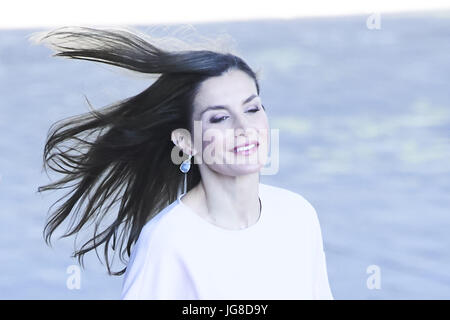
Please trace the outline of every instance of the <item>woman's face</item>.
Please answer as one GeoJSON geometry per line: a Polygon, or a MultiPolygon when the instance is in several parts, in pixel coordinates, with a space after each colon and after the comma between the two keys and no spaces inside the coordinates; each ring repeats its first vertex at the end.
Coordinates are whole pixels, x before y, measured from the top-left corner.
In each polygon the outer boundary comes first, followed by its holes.
{"type": "Polygon", "coordinates": [[[232,70],[220,76],[207,79],[202,83],[194,100],[193,116],[194,138],[195,151],[197,149],[196,162],[200,165],[206,165],[210,169],[225,175],[234,176],[258,172],[266,164],[269,147],[269,127],[267,115],[263,108],[261,99],[257,94],[257,90],[254,80],[244,72],[239,70],[232,70]],[[235,148],[246,145],[251,149],[245,150],[235,148]],[[197,158],[201,156],[201,164],[197,158]],[[201,142],[201,153],[199,147],[201,142]]]}

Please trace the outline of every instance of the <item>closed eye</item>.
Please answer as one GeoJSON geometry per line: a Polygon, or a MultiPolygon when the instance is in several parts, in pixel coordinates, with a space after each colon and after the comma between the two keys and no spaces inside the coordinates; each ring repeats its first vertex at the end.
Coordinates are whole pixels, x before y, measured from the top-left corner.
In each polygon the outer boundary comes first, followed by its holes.
{"type": "MultiPolygon", "coordinates": [[[[221,122],[227,118],[229,117],[227,116],[224,116],[216,118],[211,118],[210,121],[210,123],[216,123],[221,122]]],[[[261,110],[260,109],[259,107],[255,107],[255,108],[250,109],[246,112],[255,113],[257,112],[261,110]]]]}
{"type": "Polygon", "coordinates": [[[250,112],[254,113],[259,111],[260,110],[258,107],[253,109],[248,110],[248,112],[250,112]]]}
{"type": "Polygon", "coordinates": [[[222,121],[228,117],[226,116],[221,116],[223,117],[213,118],[210,119],[210,123],[217,123],[222,121]]]}

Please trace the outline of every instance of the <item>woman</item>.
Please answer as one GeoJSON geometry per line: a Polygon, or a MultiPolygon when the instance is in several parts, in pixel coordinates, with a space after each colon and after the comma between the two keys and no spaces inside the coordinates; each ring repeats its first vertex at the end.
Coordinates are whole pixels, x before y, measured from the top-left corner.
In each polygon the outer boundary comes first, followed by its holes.
{"type": "Polygon", "coordinates": [[[48,244],[53,231],[71,215],[71,227],[65,236],[77,234],[91,222],[96,223],[93,237],[73,253],[83,266],[84,254],[102,245],[109,274],[124,275],[121,299],[333,299],[329,285],[320,227],[316,212],[309,202],[297,193],[281,188],[260,183],[260,171],[266,162],[270,139],[268,118],[260,97],[259,83],[256,73],[238,56],[213,50],[165,50],[136,31],[84,28],[62,28],[33,37],[36,42],[50,45],[59,56],[101,62],[147,74],[160,74],[156,81],[141,93],[98,111],[67,119],[52,129],[45,146],[43,164],[65,175],[60,181],[40,187],[39,191],[55,189],[76,180],[71,196],[50,216],[43,232],[48,244]],[[130,258],[125,268],[118,272],[111,272],[108,250],[120,251],[120,259],[125,262],[125,253],[130,258]],[[66,150],[61,149],[62,144],[77,142],[66,150]],[[77,203],[87,201],[86,209],[82,211],[77,203]],[[112,221],[99,232],[100,226],[106,220],[112,221]],[[118,201],[120,205],[115,213],[112,208],[118,201]]]}

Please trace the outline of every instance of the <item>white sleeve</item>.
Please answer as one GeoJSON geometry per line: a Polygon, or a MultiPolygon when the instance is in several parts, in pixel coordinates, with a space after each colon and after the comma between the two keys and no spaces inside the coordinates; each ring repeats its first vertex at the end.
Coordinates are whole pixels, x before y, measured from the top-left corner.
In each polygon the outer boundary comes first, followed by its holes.
{"type": "Polygon", "coordinates": [[[141,299],[150,300],[164,299],[168,300],[177,299],[196,299],[195,291],[190,278],[185,271],[182,262],[171,245],[164,240],[164,237],[158,237],[149,232],[156,230],[145,230],[139,238],[133,250],[124,276],[121,297],[121,299],[128,300],[136,300],[141,299]]]}
{"type": "Polygon", "coordinates": [[[314,209],[314,213],[315,233],[315,239],[316,243],[315,248],[315,260],[314,262],[315,266],[314,270],[315,274],[314,279],[314,298],[318,300],[334,300],[329,284],[328,278],[326,261],[326,257],[323,246],[323,242],[320,224],[317,215],[316,211],[314,209]]]}

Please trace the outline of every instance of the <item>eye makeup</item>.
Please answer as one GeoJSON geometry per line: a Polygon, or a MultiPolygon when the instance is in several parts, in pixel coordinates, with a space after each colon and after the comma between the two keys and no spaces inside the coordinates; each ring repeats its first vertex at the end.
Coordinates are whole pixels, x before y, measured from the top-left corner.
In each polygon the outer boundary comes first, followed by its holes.
{"type": "MultiPolygon", "coordinates": [[[[229,116],[221,116],[219,117],[214,117],[210,118],[209,122],[212,123],[218,123],[223,121],[225,117],[226,118],[229,116]]],[[[246,112],[255,113],[261,110],[259,106],[255,106],[253,107],[246,112]]]]}

